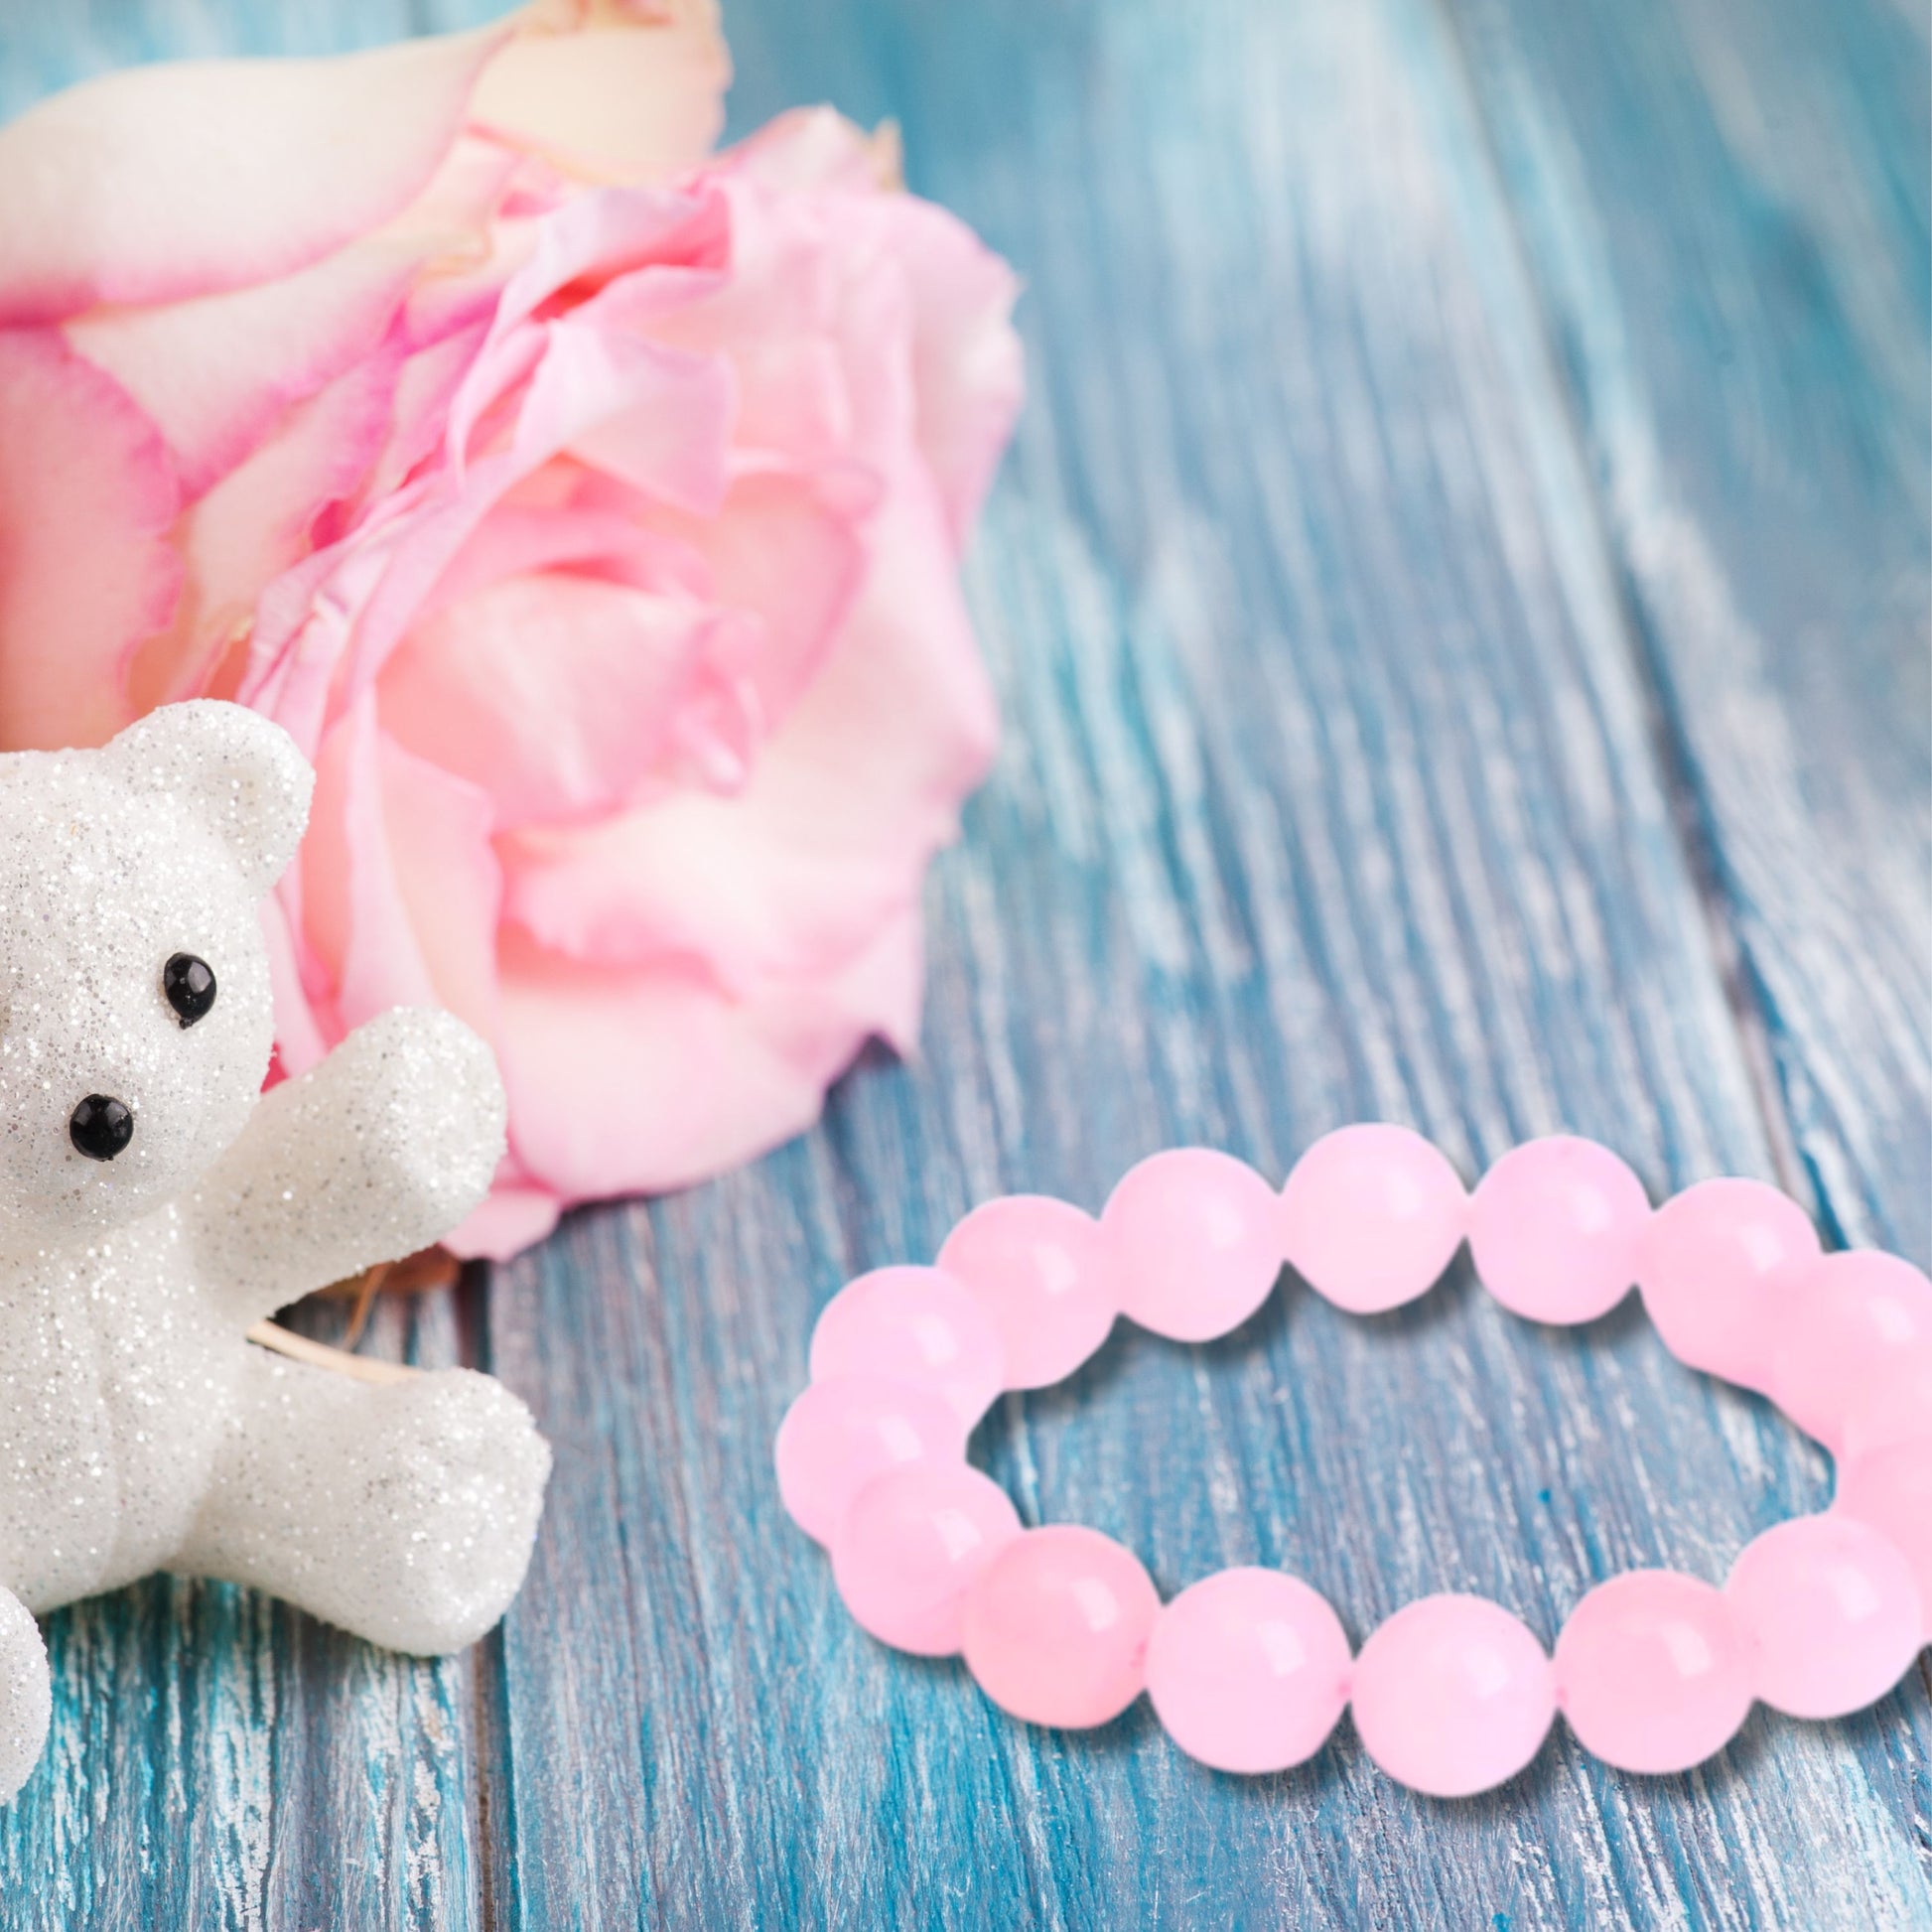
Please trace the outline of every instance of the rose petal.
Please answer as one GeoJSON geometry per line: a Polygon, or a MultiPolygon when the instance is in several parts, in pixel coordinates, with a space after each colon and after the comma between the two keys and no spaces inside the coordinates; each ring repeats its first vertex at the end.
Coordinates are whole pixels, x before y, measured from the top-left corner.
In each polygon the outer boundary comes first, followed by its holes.
{"type": "Polygon", "coordinates": [[[637,967],[677,957],[701,962],[720,985],[735,993],[772,974],[801,974],[843,965],[876,925],[915,902],[918,879],[932,851],[955,835],[958,803],[983,774],[998,729],[991,691],[952,573],[949,536],[936,502],[910,491],[879,514],[873,567],[828,661],[760,755],[743,791],[731,798],[686,791],[600,825],[560,833],[510,835],[499,842],[505,873],[505,913],[550,949],[577,959],[637,967]]]}
{"type": "Polygon", "coordinates": [[[592,181],[660,182],[696,165],[709,152],[723,123],[723,96],[731,78],[730,60],[718,27],[716,0],[661,0],[647,9],[618,4],[586,4],[535,9],[531,22],[491,65],[477,92],[473,110],[476,122],[538,151],[563,170],[592,181]]]}
{"type": "Polygon", "coordinates": [[[286,276],[384,224],[430,182],[459,131],[477,77],[508,36],[500,27],[323,60],[195,62],[139,68],[108,74],[40,103],[0,132],[0,322],[66,318],[97,304],[157,303],[286,276]]]}
{"type": "Polygon", "coordinates": [[[181,573],[168,539],[179,499],[175,474],[160,436],[116,383],[71,352],[53,332],[0,330],[0,750],[101,745],[132,718],[123,687],[126,658],[141,637],[167,624],[181,573]]]}
{"type": "MultiPolygon", "coordinates": [[[[727,327],[744,360],[741,320],[775,279],[796,285],[807,267],[825,264],[824,231],[838,232],[844,244],[834,258],[844,265],[843,311],[823,318],[842,327],[854,392],[900,380],[912,437],[938,486],[956,550],[974,519],[1024,395],[1024,355],[1010,320],[1019,285],[1009,266],[946,210],[908,195],[877,192],[882,157],[876,141],[828,108],[784,114],[722,158],[721,175],[732,184],[739,272],[727,297],[736,307],[727,327]],[[881,362],[881,343],[909,345],[903,368],[881,362]],[[882,313],[886,304],[903,305],[899,316],[882,313]]],[[[797,339],[796,293],[772,322],[781,344],[797,339]]],[[[881,413],[896,413],[899,398],[882,396],[863,432],[875,457],[881,413]]],[[[759,386],[748,372],[748,393],[759,386]]]]}
{"type": "Polygon", "coordinates": [[[916,439],[940,494],[954,551],[963,548],[1010,436],[1024,396],[1024,351],[1009,319],[1020,288],[1012,270],[962,223],[937,207],[905,198],[885,198],[878,204],[882,246],[897,263],[911,292],[914,313],[912,358],[916,439]]]}
{"type": "Polygon", "coordinates": [[[728,211],[724,197],[713,190],[691,194],[625,189],[584,194],[561,205],[533,226],[518,266],[508,275],[493,306],[487,339],[450,420],[451,457],[460,467],[481,415],[536,367],[548,344],[544,331],[522,327],[561,291],[577,283],[581,300],[571,307],[572,322],[587,330],[618,325],[585,283],[623,275],[627,319],[683,301],[715,285],[730,253],[728,211]]]}
{"type": "Polygon", "coordinates": [[[807,1128],[820,1111],[824,1089],[871,1035],[885,1033],[908,1043],[914,1030],[919,976],[917,920],[910,913],[893,921],[841,973],[827,978],[775,983],[742,999],[724,998],[700,973],[670,969],[642,975],[576,965],[550,957],[511,930],[501,950],[502,1027],[499,1056],[510,1098],[513,1147],[527,1171],[569,1200],[682,1186],[756,1157],[807,1128]]]}
{"type": "Polygon", "coordinates": [[[266,439],[288,410],[366,358],[381,343],[433,244],[420,240],[359,243],[275,282],[147,309],[101,310],[67,325],[68,340],[89,360],[111,373],[155,422],[169,442],[188,499],[202,494],[266,439]]]}
{"type": "Polygon", "coordinates": [[[389,432],[396,374],[394,356],[369,356],[288,413],[276,436],[225,477],[183,517],[176,536],[188,573],[171,626],[144,642],[132,660],[128,678],[129,698],[137,712],[192,695],[231,695],[233,677],[216,681],[223,654],[247,633],[263,587],[303,556],[321,510],[354,489],[389,432]]]}
{"type": "Polygon", "coordinates": [[[707,593],[712,602],[758,620],[756,641],[739,667],[765,732],[776,731],[833,649],[868,568],[865,522],[880,498],[877,484],[869,474],[841,471],[828,474],[754,473],[736,479],[713,516],[698,519],[667,510],[655,514],[652,525],[702,561],[708,574],[707,593]]]}
{"type": "Polygon", "coordinates": [[[268,960],[275,1012],[275,1049],[271,1077],[296,1077],[320,1062],[344,1034],[331,1006],[325,1014],[320,985],[311,990],[312,953],[300,931],[299,912],[292,903],[292,888],[299,871],[284,876],[284,881],[262,905],[261,923],[268,960]]]}
{"type": "Polygon", "coordinates": [[[461,1258],[506,1261],[546,1236],[556,1227],[563,1204],[555,1193],[539,1186],[508,1184],[498,1181],[482,1204],[443,1240],[442,1245],[461,1258]]]}
{"type": "Polygon", "coordinates": [[[396,1005],[447,1005],[487,1037],[495,1032],[496,1012],[492,945],[501,886],[489,841],[491,818],[487,797],[477,788],[424,762],[382,738],[371,703],[354,706],[327,737],[318,759],[315,804],[299,861],[303,935],[334,981],[340,1021],[345,1032],[396,1005]]]}
{"type": "MultiPolygon", "coordinates": [[[[592,276],[603,285],[621,276],[653,271],[700,271],[712,279],[730,266],[729,203],[715,188],[700,185],[688,191],[616,189],[583,194],[564,204],[539,225],[529,257],[503,286],[494,334],[499,338],[563,290],[592,276]]],[[[677,278],[672,284],[679,292],[710,287],[713,282],[677,278]]],[[[577,319],[591,321],[596,313],[580,304],[577,319]]]]}
{"type": "Polygon", "coordinates": [[[384,670],[379,688],[383,724],[401,744],[488,791],[501,827],[581,819],[620,808],[664,755],[680,708],[698,679],[724,619],[695,600],[663,597],[562,572],[513,575],[418,623],[384,670]]]}
{"type": "MultiPolygon", "coordinates": [[[[452,399],[480,348],[487,324],[480,322],[431,343],[407,358],[395,382],[384,444],[370,461],[364,483],[351,508],[358,511],[398,488],[406,475],[436,447],[446,431],[452,399]]],[[[317,544],[335,543],[348,527],[332,521],[316,528],[317,544]]]]}
{"type": "Polygon", "coordinates": [[[896,193],[904,189],[897,136],[890,123],[869,134],[830,106],[797,107],[781,113],[717,158],[717,171],[749,177],[765,186],[785,191],[832,190],[863,196],[881,192],[896,193]]]}
{"type": "Polygon", "coordinates": [[[385,736],[379,744],[382,802],[393,876],[437,1000],[488,1040],[498,1030],[495,947],[501,891],[499,868],[490,845],[495,818],[487,792],[457,774],[418,758],[385,736]]]}

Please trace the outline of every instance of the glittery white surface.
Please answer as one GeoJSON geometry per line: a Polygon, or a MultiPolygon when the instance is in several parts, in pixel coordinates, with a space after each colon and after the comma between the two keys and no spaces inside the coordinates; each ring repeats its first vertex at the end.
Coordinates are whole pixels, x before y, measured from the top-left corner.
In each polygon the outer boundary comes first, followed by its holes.
{"type": "Polygon", "coordinates": [[[397,1010],[362,1027],[311,1073],[258,1098],[271,1044],[270,991],[256,904],[291,857],[305,822],[312,774],[283,732],[241,707],[198,702],[157,712],[99,752],[0,756],[0,1801],[32,1770],[48,1722],[47,1664],[31,1614],[164,1569],[259,1586],[377,1643],[432,1655],[471,1643],[501,1616],[525,1572],[551,1458],[525,1407],[491,1378],[452,1369],[378,1387],[265,1353],[243,1339],[247,1326],[310,1290],[437,1240],[483,1196],[503,1147],[504,1099],[488,1049],[448,1014],[397,1010]],[[71,1144],[69,1116],[88,1095],[113,1096],[133,1113],[133,1137],[112,1161],[89,1160],[71,1144]],[[185,1028],[163,994],[163,966],[177,952],[206,960],[217,979],[212,1011],[185,1028]]]}

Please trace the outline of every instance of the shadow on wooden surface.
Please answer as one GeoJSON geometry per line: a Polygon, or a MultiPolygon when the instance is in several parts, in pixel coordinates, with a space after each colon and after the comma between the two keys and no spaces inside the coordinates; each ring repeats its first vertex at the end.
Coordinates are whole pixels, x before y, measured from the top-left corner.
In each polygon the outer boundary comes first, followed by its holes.
{"type": "MultiPolygon", "coordinates": [[[[9,1925],[700,1925],[1932,1926],[1932,1724],[1922,1672],[1871,1715],[1833,1726],[1754,1720],[1721,1759],[1682,1779],[1623,1778],[1557,1736],[1504,1792],[1440,1806],[1381,1780],[1344,1729],[1311,1768],[1251,1784],[1215,1776],[1169,1749],[1143,1709],[1095,1735],[1058,1738],[999,1719],[954,1667],[889,1656],[844,1617],[823,1561],[779,1512],[767,1455],[817,1310],[851,1271],[931,1252],[972,1201],[1021,1185],[1094,1204],[1139,1155],[1199,1139],[1280,1172],[1323,1128],[1368,1115],[1416,1122],[1471,1172],[1521,1136],[1567,1127],[1618,1146],[1657,1190],[1725,1169],[1781,1177],[1843,1238],[1932,1260],[1932,683],[1928,668],[1928,65],[1922,23],[1882,1],[1388,0],[738,4],[738,129],[801,98],[901,121],[911,184],[958,209],[1023,269],[1033,398],[971,563],[971,593],[1010,721],[1006,754],[934,882],[926,1057],[914,1068],[868,1056],[811,1135],[744,1173],[655,1204],[593,1210],[463,1298],[382,1316],[381,1347],[487,1364],[534,1402],[559,1465],[532,1581],[502,1632],[457,1664],[407,1665],[229,1590],[158,1583],[54,1620],[61,1709],[48,1766],[0,1827],[0,1909],[9,1925]]],[[[1458,1273],[1423,1308],[1355,1323],[1290,1285],[1238,1337],[1197,1352],[1123,1333],[1070,1388],[997,1411],[978,1448],[1030,1519],[1078,1519],[1126,1539],[1169,1589],[1228,1561],[1285,1564],[1330,1594],[1353,1635],[1429,1588],[1480,1589],[1549,1636],[1593,1581],[1650,1562],[1717,1579],[1752,1533],[1828,1494],[1827,1466],[1765,1408],[1679,1370],[1630,1307],[1575,1336],[1515,1323],[1458,1273]]],[[[159,0],[79,12],[10,9],[8,104],[104,63],[172,51],[349,44],[470,16],[467,6],[159,0]]]]}

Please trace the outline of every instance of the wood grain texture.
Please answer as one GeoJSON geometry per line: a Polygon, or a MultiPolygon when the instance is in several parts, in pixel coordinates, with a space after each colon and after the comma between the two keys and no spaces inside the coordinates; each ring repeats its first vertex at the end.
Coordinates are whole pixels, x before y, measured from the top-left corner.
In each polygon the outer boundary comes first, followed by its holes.
{"type": "MultiPolygon", "coordinates": [[[[974,1200],[1029,1185],[1093,1205],[1140,1154],[1198,1138],[1280,1173],[1315,1133],[1367,1114],[1414,1120],[1472,1171],[1519,1137],[1564,1126],[1617,1145],[1658,1190],[1719,1170],[1783,1173],[1837,1230],[1932,1260],[1932,741],[1926,659],[1927,61],[1919,23],[1871,1],[1312,2],[736,0],[737,128],[804,98],[901,122],[912,185],[954,207],[1021,266],[1034,395],[971,563],[971,592],[1010,723],[1006,754],[933,885],[927,1051],[915,1068],[873,1055],[837,1090],[821,1129],[753,1169],[673,1199],[579,1213],[546,1246],[418,1319],[424,1359],[479,1358],[534,1402],[559,1457],[532,1580],[501,1633],[458,1666],[402,1665],[235,1592],[158,1584],[54,1620],[62,1699],[50,1766],[0,1826],[0,1923],[331,1925],[1932,1926],[1932,1720],[1922,1679],[1854,1722],[1811,1727],[1755,1716],[1727,1753],[1688,1778],[1631,1780],[1592,1764],[1561,1734],[1507,1791],[1449,1807],[1392,1788],[1343,1732],[1307,1771],[1247,1784],[1205,1773],[1167,1747],[1145,1710],[1080,1739],[1028,1731],[991,1712],[956,1667],[891,1656],[849,1625],[821,1559],[779,1512],[767,1457],[817,1308],[857,1268],[927,1255],[974,1200]]],[[[1088,1521],[1141,1551],[1165,1591],[1229,1561],[1284,1564],[1329,1593],[1353,1635],[1430,1588],[1491,1593],[1547,1637],[1593,1581],[1657,1561],[1717,1579],[1749,1535],[1829,1494],[1829,1467],[1766,1410],[1677,1369],[1630,1306],[1575,1336],[1513,1322],[1459,1270],[1426,1306],[1362,1323],[1291,1286],[1234,1338],[1194,1352],[1123,1332],[1072,1385],[997,1411],[975,1448],[1033,1520],[1088,1521]]],[[[8,0],[7,104],[96,67],[166,51],[347,45],[483,11],[177,0],[57,15],[8,0]]]]}

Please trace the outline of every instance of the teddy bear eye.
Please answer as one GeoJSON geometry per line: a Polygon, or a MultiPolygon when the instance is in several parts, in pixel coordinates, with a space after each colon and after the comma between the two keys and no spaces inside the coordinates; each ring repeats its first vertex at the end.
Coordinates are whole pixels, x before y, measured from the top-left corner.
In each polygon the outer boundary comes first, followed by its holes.
{"type": "Polygon", "coordinates": [[[183,1029],[191,1028],[207,1016],[214,1004],[216,993],[215,976],[206,962],[193,955],[178,952],[168,960],[163,972],[163,990],[183,1029]]]}

